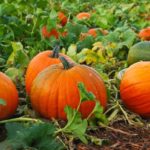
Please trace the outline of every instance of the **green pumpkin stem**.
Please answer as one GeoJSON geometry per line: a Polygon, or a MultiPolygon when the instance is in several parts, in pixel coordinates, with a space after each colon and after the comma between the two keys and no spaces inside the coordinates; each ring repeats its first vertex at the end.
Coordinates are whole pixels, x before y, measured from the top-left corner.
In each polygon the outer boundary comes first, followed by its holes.
{"type": "Polygon", "coordinates": [[[59,53],[60,47],[61,46],[57,45],[53,48],[53,52],[51,56],[53,58],[58,58],[59,57],[59,53]]]}
{"type": "Polygon", "coordinates": [[[62,63],[65,70],[69,69],[73,66],[67,61],[67,59],[62,56],[59,57],[59,58],[61,62],[62,63]]]}

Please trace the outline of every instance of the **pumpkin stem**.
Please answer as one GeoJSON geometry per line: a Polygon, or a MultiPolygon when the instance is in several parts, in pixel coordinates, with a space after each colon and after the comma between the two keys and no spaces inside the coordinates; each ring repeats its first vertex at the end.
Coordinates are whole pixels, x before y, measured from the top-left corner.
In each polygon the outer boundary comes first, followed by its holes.
{"type": "Polygon", "coordinates": [[[54,58],[58,58],[59,57],[59,53],[60,47],[61,46],[57,45],[53,48],[53,52],[51,56],[50,57],[54,58]]]}
{"type": "Polygon", "coordinates": [[[59,58],[61,62],[62,63],[65,70],[70,69],[72,66],[71,65],[67,60],[67,59],[62,56],[59,57],[59,58]]]}

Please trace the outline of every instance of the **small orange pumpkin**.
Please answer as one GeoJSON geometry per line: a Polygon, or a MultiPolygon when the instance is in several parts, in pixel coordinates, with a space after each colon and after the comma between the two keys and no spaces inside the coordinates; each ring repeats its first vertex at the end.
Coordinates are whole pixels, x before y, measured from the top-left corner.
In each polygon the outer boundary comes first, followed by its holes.
{"type": "Polygon", "coordinates": [[[48,50],[46,51],[41,52],[34,57],[30,62],[27,68],[27,69],[26,73],[25,78],[26,91],[29,95],[31,87],[33,81],[39,72],[40,72],[47,67],[51,65],[60,63],[60,60],[58,58],[59,56],[63,56],[70,61],[72,61],[71,58],[70,59],[67,55],[57,52],[59,51],[59,47],[55,47],[53,51],[48,50]]]}
{"type": "Polygon", "coordinates": [[[57,40],[59,36],[59,35],[58,31],[54,28],[49,31],[48,30],[46,26],[43,26],[41,32],[42,32],[42,36],[45,38],[50,38],[52,36],[56,38],[57,40]]]}
{"type": "Polygon", "coordinates": [[[148,27],[143,29],[139,32],[138,36],[143,40],[145,40],[149,41],[150,39],[150,27],[148,27]]]}
{"type": "Polygon", "coordinates": [[[0,120],[5,119],[11,116],[12,115],[13,115],[17,108],[18,104],[18,93],[16,88],[14,84],[10,79],[9,77],[4,74],[5,73],[0,72],[0,99],[3,99],[6,103],[6,105],[1,105],[0,103],[0,120]]]}
{"type": "Polygon", "coordinates": [[[97,35],[97,29],[95,28],[90,29],[88,30],[88,34],[94,37],[98,36],[97,35]]]}
{"type": "Polygon", "coordinates": [[[77,14],[76,17],[78,20],[89,19],[91,16],[91,14],[87,12],[81,12],[77,14]]]}
{"type": "MultiPolygon", "coordinates": [[[[73,108],[77,108],[80,99],[77,85],[79,82],[83,82],[88,91],[90,91],[94,93],[98,101],[99,100],[101,105],[105,108],[107,99],[106,89],[103,81],[95,70],[90,67],[83,65],[77,64],[73,64],[73,65],[65,59],[61,57],[62,64],[58,64],[48,67],[40,73],[38,75],[33,82],[30,95],[31,102],[34,109],[45,118],[57,118],[66,120],[66,115],[64,111],[65,106],[69,105],[73,108]]],[[[83,118],[87,117],[89,114],[93,109],[95,105],[95,102],[91,101],[86,101],[81,104],[80,111],[82,114],[83,118]]]]}
{"type": "Polygon", "coordinates": [[[146,117],[150,118],[150,77],[149,79],[150,71],[150,63],[149,61],[141,62],[138,62],[132,65],[127,69],[126,70],[121,81],[120,88],[121,99],[122,99],[127,108],[136,113],[144,117],[146,117]]]}
{"type": "Polygon", "coordinates": [[[58,17],[62,26],[65,26],[67,22],[67,18],[63,12],[58,12],[58,17]]]}

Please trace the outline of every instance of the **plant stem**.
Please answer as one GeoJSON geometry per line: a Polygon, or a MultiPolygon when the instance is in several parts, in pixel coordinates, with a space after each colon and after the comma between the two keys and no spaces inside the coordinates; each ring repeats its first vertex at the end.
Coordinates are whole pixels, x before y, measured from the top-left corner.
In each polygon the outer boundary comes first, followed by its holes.
{"type": "Polygon", "coordinates": [[[59,45],[56,45],[53,50],[53,52],[51,56],[50,57],[54,58],[58,58],[59,57],[59,53],[60,47],[59,45]]]}
{"type": "Polygon", "coordinates": [[[62,56],[59,57],[59,58],[61,61],[65,70],[69,69],[70,67],[71,69],[71,66],[69,62],[62,56]]]}
{"type": "Polygon", "coordinates": [[[14,122],[27,122],[25,121],[31,122],[29,121],[34,122],[42,123],[42,121],[38,119],[28,118],[22,117],[18,117],[20,118],[16,118],[4,120],[0,121],[0,124],[14,122]]]}
{"type": "Polygon", "coordinates": [[[130,136],[137,136],[137,134],[132,134],[119,129],[117,129],[104,125],[106,124],[100,123],[101,126],[105,128],[109,129],[115,132],[116,132],[130,136]]]}
{"type": "Polygon", "coordinates": [[[65,127],[60,129],[55,132],[56,134],[60,132],[65,132],[63,131],[67,132],[65,130],[72,124],[78,112],[81,105],[81,98],[75,113],[72,119],[65,127]]]}
{"type": "Polygon", "coordinates": [[[127,114],[119,103],[117,100],[117,102],[118,106],[124,115],[129,124],[133,125],[131,124],[133,124],[129,119],[127,114]]]}

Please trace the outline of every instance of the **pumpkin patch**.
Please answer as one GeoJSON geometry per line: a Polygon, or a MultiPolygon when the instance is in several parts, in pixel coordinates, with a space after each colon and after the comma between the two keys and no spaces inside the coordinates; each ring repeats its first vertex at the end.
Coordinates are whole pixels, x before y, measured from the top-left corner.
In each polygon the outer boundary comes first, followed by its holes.
{"type": "Polygon", "coordinates": [[[97,150],[101,149],[124,150],[129,149],[146,150],[150,148],[150,80],[150,35],[150,4],[149,0],[140,1],[136,0],[115,1],[93,0],[27,0],[1,0],[0,3],[0,150],[30,150],[97,150]]]}

